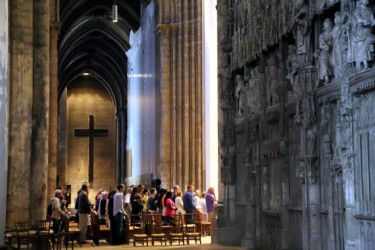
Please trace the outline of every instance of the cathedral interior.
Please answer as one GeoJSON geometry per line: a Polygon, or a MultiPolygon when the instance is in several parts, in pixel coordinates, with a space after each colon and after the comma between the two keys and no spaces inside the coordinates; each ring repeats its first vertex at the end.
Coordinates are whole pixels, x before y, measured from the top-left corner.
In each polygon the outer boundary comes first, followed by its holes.
{"type": "Polygon", "coordinates": [[[102,189],[108,190],[123,182],[128,188],[141,183],[150,189],[160,179],[163,189],[179,185],[184,192],[191,184],[204,191],[213,186],[217,190],[219,203],[215,209],[216,218],[211,231],[212,242],[219,245],[242,247],[246,249],[375,250],[375,117],[372,121],[372,106],[375,102],[375,2],[368,0],[72,0],[0,0],[0,152],[0,250],[4,244],[3,232],[18,221],[35,221],[45,218],[47,205],[57,187],[62,186],[75,194],[84,182],[90,183],[90,200],[102,189]]]}

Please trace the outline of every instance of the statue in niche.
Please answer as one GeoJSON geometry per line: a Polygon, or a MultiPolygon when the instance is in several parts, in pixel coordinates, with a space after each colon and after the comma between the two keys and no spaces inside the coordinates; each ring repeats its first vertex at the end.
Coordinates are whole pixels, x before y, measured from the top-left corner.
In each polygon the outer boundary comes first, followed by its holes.
{"type": "Polygon", "coordinates": [[[305,0],[295,0],[295,6],[297,13],[294,19],[294,35],[296,39],[296,52],[298,60],[301,65],[311,65],[312,61],[312,56],[311,31],[312,23],[310,19],[309,13],[309,9],[308,5],[305,0]]]}
{"type": "Polygon", "coordinates": [[[236,75],[236,83],[235,94],[237,101],[238,105],[237,114],[238,116],[242,116],[244,112],[245,104],[245,88],[246,88],[244,80],[242,75],[236,75]]]}
{"type": "Polygon", "coordinates": [[[334,21],[335,25],[331,33],[332,34],[333,42],[332,60],[332,64],[334,68],[334,75],[336,79],[341,79],[344,74],[345,63],[346,64],[348,45],[348,24],[345,23],[345,16],[339,11],[335,12],[335,17],[334,21]]]}
{"type": "Polygon", "coordinates": [[[261,85],[262,85],[264,81],[264,77],[262,73],[260,71],[259,66],[254,67],[256,68],[251,69],[251,76],[249,80],[249,82],[246,93],[247,93],[247,104],[249,109],[249,113],[251,117],[252,116],[260,113],[260,106],[259,102],[262,98],[263,97],[261,89],[261,85]]]}
{"type": "Polygon", "coordinates": [[[289,81],[291,85],[293,94],[295,96],[299,96],[302,94],[302,90],[299,84],[298,83],[297,78],[298,74],[297,70],[298,66],[298,61],[296,53],[296,46],[294,45],[289,45],[288,48],[287,67],[288,75],[287,73],[287,78],[289,81]]]}
{"type": "Polygon", "coordinates": [[[357,72],[368,69],[368,62],[373,60],[374,47],[375,37],[372,33],[372,29],[375,25],[375,20],[372,13],[372,10],[369,6],[369,0],[358,0],[356,7],[353,17],[351,19],[351,30],[349,39],[351,42],[350,51],[348,54],[348,62],[355,62],[357,72]]]}
{"type": "Polygon", "coordinates": [[[316,154],[316,134],[313,128],[311,128],[307,130],[307,134],[306,139],[307,143],[306,146],[307,152],[306,150],[307,156],[315,156],[316,154]]]}
{"type": "Polygon", "coordinates": [[[319,79],[324,81],[323,85],[325,85],[329,83],[331,78],[333,74],[332,75],[333,70],[332,69],[331,60],[333,44],[333,38],[331,32],[333,28],[333,24],[331,20],[327,18],[324,22],[323,27],[323,32],[319,37],[319,46],[320,50],[319,57],[319,79]]]}
{"type": "Polygon", "coordinates": [[[280,100],[278,90],[278,65],[277,58],[275,55],[271,55],[269,59],[267,61],[267,65],[266,69],[268,78],[269,87],[269,91],[270,95],[268,96],[269,100],[268,99],[269,106],[277,104],[280,100]]]}

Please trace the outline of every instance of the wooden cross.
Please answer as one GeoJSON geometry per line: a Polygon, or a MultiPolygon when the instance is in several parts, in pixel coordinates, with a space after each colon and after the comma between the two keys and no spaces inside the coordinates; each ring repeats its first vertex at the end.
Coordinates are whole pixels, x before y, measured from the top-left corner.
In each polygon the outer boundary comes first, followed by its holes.
{"type": "Polygon", "coordinates": [[[89,119],[89,129],[75,129],[74,134],[75,136],[80,137],[89,137],[89,160],[88,164],[89,172],[88,176],[90,185],[92,186],[93,181],[94,157],[94,137],[103,137],[108,136],[108,130],[106,129],[94,129],[94,116],[90,114],[89,119]]]}

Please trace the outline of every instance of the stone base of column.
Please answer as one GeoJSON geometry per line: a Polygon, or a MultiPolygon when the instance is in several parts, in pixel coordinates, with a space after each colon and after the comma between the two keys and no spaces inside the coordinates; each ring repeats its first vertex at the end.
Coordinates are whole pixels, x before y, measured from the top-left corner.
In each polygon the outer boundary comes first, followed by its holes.
{"type": "Polygon", "coordinates": [[[216,244],[228,246],[240,246],[241,242],[240,238],[240,234],[236,228],[217,228],[216,231],[216,242],[217,240],[216,244]]]}
{"type": "Polygon", "coordinates": [[[245,239],[241,241],[241,247],[245,248],[246,249],[255,249],[255,241],[250,239],[245,239]]]}

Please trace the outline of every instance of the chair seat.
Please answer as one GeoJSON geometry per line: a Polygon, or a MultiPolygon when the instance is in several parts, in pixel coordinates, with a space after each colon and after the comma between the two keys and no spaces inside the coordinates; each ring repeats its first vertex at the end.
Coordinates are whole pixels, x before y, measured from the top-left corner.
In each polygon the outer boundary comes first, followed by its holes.
{"type": "Polygon", "coordinates": [[[186,233],[186,235],[191,236],[200,236],[200,233],[186,233]]]}
{"type": "Polygon", "coordinates": [[[164,237],[167,235],[165,234],[162,233],[158,234],[151,234],[152,237],[164,237]]]}
{"type": "Polygon", "coordinates": [[[106,225],[100,225],[100,231],[110,231],[110,227],[109,229],[106,225]]]}
{"type": "Polygon", "coordinates": [[[206,225],[211,225],[211,222],[205,221],[200,221],[199,224],[206,225]]]}
{"type": "Polygon", "coordinates": [[[35,230],[29,230],[31,231],[23,232],[18,232],[17,236],[20,237],[26,237],[33,236],[37,234],[37,231],[35,230]]]}
{"type": "Polygon", "coordinates": [[[140,227],[136,226],[129,226],[129,230],[133,230],[142,229],[140,227]]]}
{"type": "Polygon", "coordinates": [[[73,233],[76,232],[80,232],[79,228],[69,228],[69,232],[73,233]]]}
{"type": "Polygon", "coordinates": [[[134,234],[133,237],[148,237],[148,235],[146,234],[134,234]]]}
{"type": "Polygon", "coordinates": [[[182,233],[170,233],[170,236],[174,236],[179,237],[180,236],[184,236],[184,234],[182,233]]]}

